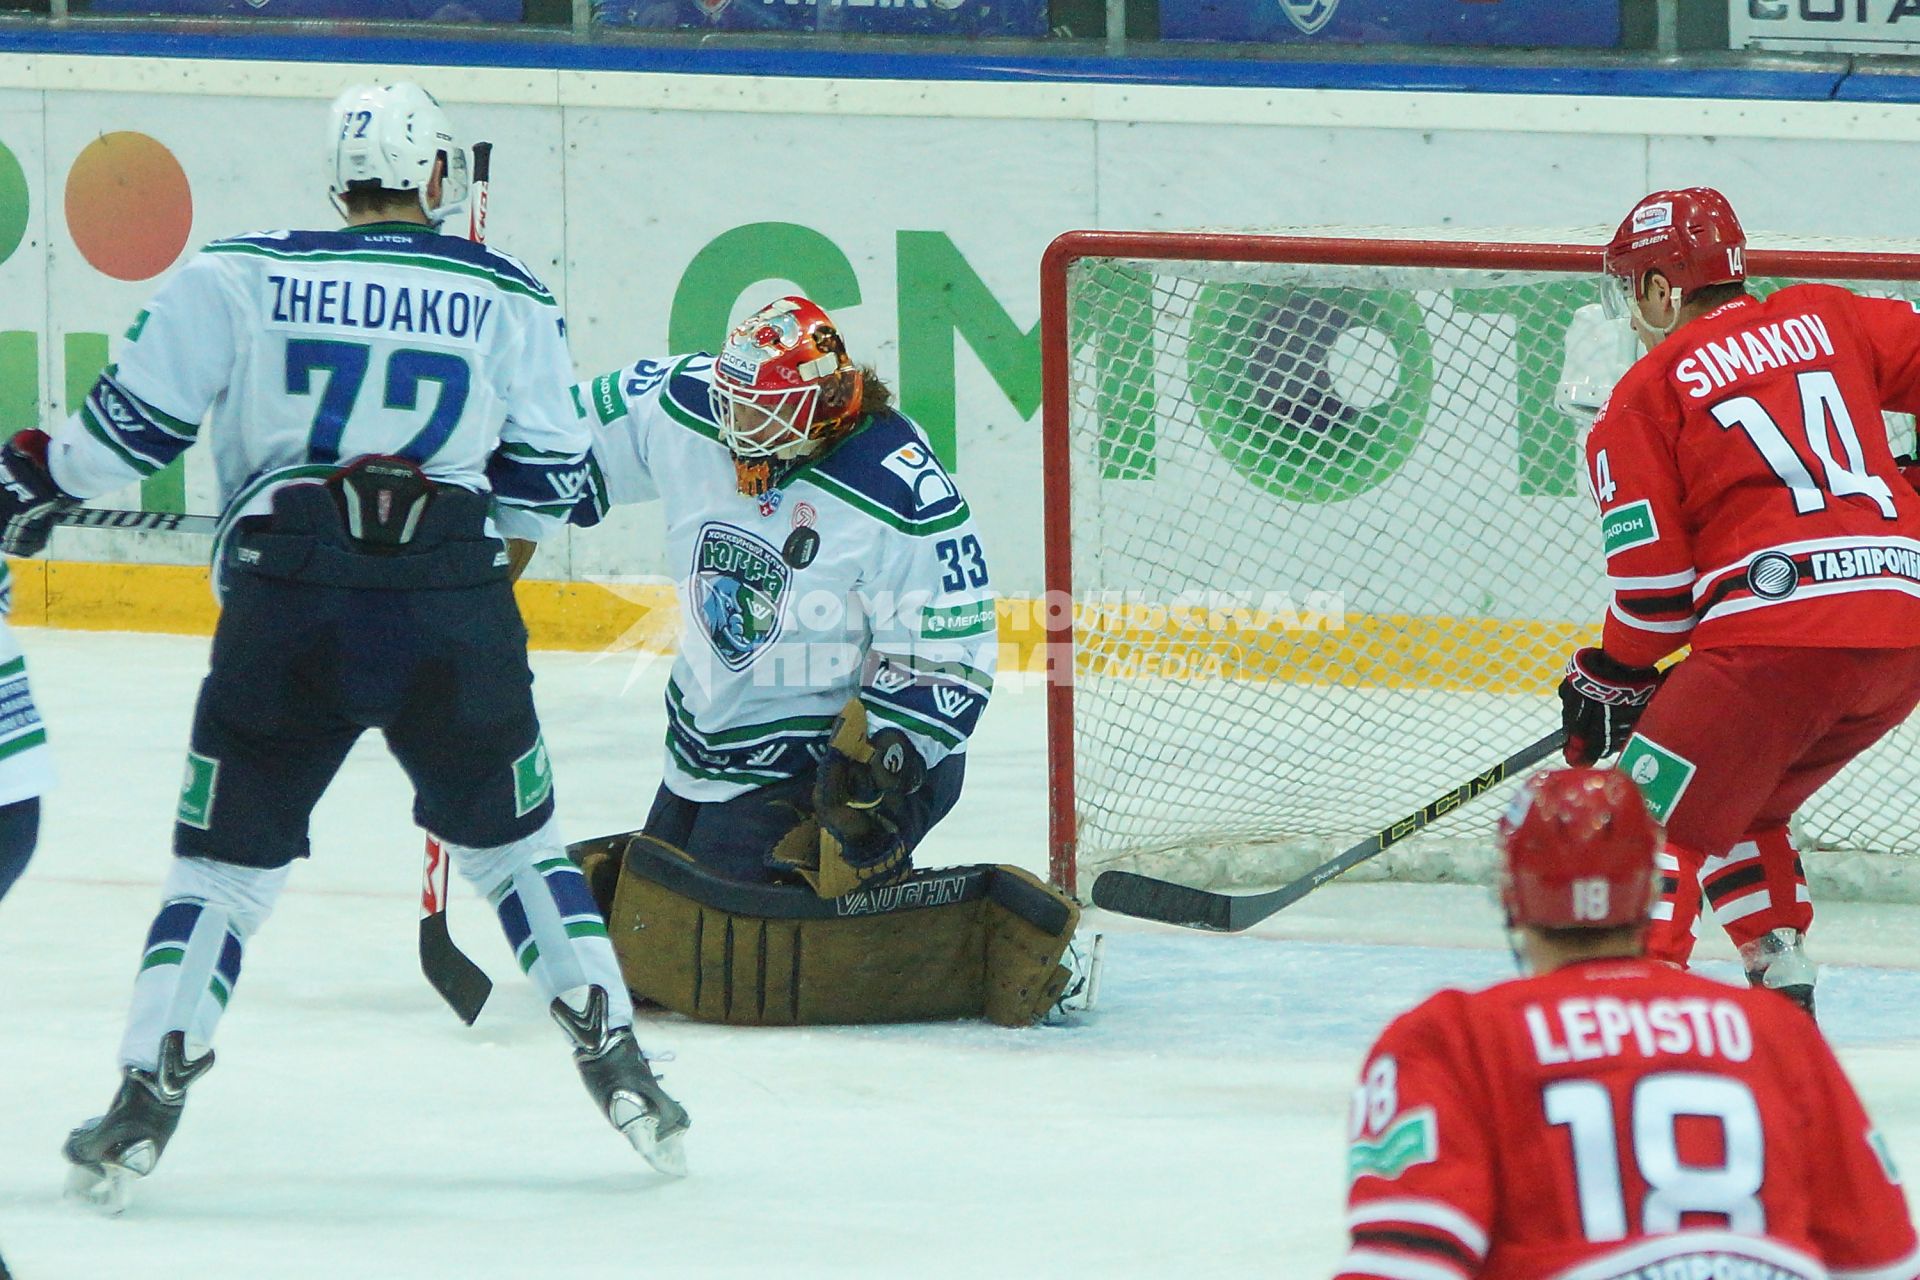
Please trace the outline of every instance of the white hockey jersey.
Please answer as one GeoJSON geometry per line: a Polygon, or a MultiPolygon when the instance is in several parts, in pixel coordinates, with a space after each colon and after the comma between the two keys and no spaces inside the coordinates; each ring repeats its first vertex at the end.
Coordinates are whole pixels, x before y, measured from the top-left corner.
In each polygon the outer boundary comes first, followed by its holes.
{"type": "Polygon", "coordinates": [[[761,500],[739,494],[732,456],[720,441],[709,400],[711,356],[641,361],[577,388],[593,428],[588,497],[575,511],[575,523],[594,524],[611,505],[661,499],[683,615],[682,641],[667,692],[667,787],[687,800],[720,801],[803,772],[819,760],[835,713],[858,692],[874,729],[893,726],[906,732],[930,767],[964,747],[991,692],[997,652],[995,601],[978,532],[964,498],[915,425],[897,412],[879,414],[820,458],[804,464],[761,500]]]}
{"type": "Polygon", "coordinates": [[[161,469],[195,443],[206,423],[224,520],[270,510],[272,492],[285,482],[324,477],[358,456],[388,454],[410,458],[433,480],[493,494],[496,526],[504,536],[536,540],[559,526],[584,489],[588,433],[569,398],[574,378],[562,316],[551,294],[522,264],[503,252],[410,223],[383,223],[337,230],[242,235],[208,244],[164,284],[127,332],[117,363],[108,365],[81,408],[54,432],[48,460],[55,480],[77,498],[108,492],[161,469]]]}

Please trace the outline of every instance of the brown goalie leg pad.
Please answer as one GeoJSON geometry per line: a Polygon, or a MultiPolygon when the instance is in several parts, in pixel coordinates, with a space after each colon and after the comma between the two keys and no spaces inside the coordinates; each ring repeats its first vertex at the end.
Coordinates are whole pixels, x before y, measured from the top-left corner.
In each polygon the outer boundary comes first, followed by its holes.
{"type": "Polygon", "coordinates": [[[567,847],[567,855],[580,870],[588,885],[590,893],[603,918],[610,915],[621,864],[627,845],[640,832],[626,832],[576,842],[567,847]]]}
{"type": "Polygon", "coordinates": [[[995,868],[996,876],[986,904],[986,984],[984,1016],[1000,1025],[1016,1027],[1031,1025],[1048,1015],[1070,979],[1070,971],[1060,963],[1078,925],[1081,910],[1077,902],[1023,869],[1005,866],[995,868]]]}
{"type": "Polygon", "coordinates": [[[968,867],[916,873],[894,884],[829,902],[801,887],[746,884],[714,877],[659,840],[640,835],[628,847],[610,920],[610,936],[632,993],[695,1019],[738,1025],[808,1025],[939,1020],[985,1016],[1009,1025],[1025,1025],[1046,1013],[1066,974],[1054,974],[1078,911],[1029,876],[1001,885],[1008,868],[968,867]]]}

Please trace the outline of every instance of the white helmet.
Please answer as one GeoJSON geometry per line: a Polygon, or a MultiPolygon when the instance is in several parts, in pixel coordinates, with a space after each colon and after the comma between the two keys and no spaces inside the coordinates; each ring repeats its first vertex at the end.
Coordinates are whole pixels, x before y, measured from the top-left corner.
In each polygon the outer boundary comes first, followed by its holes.
{"type": "Polygon", "coordinates": [[[433,96],[415,83],[401,82],[382,86],[362,85],[348,88],[332,103],[326,157],[330,194],[339,208],[341,195],[350,190],[377,187],[397,191],[417,190],[424,214],[437,222],[466,199],[468,187],[467,150],[456,142],[446,114],[433,96]],[[446,163],[439,204],[428,209],[426,191],[437,158],[445,155],[446,163]]]}

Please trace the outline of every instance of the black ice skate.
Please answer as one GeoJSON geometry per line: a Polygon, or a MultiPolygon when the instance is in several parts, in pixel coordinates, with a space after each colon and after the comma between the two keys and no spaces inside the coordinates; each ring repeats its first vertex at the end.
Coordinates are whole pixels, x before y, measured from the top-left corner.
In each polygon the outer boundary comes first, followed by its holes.
{"type": "Polygon", "coordinates": [[[1802,934],[1792,928],[1782,927],[1740,946],[1739,950],[1750,985],[1776,991],[1797,1003],[1810,1014],[1814,1013],[1814,987],[1818,968],[1805,954],[1802,934]]]}
{"type": "Polygon", "coordinates": [[[555,1019],[574,1041],[576,1064],[591,1096],[611,1123],[657,1171],[677,1177],[688,1172],[681,1138],[691,1122],[685,1109],[661,1088],[629,1027],[606,1028],[606,991],[597,985],[588,988],[584,1010],[574,1010],[564,997],[555,999],[549,1007],[555,1019]]]}
{"type": "Polygon", "coordinates": [[[133,1181],[152,1173],[180,1120],[188,1086],[212,1065],[214,1057],[211,1050],[190,1062],[186,1059],[183,1032],[173,1031],[162,1040],[157,1067],[152,1071],[126,1067],[123,1081],[106,1113],[73,1130],[63,1147],[64,1157],[74,1166],[67,1178],[66,1194],[117,1215],[127,1206],[133,1181]]]}

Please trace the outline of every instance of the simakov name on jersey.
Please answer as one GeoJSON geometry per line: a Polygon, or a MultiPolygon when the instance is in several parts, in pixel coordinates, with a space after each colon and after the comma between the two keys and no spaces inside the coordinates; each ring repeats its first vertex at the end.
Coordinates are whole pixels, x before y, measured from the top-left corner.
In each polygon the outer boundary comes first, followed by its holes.
{"type": "Polygon", "coordinates": [[[1688,396],[1701,399],[1729,386],[1742,377],[1835,355],[1835,348],[1823,319],[1810,313],[1773,323],[1735,331],[1721,340],[1703,343],[1673,367],[1674,378],[1689,385],[1688,396]]]}
{"type": "Polygon", "coordinates": [[[483,293],[415,285],[387,284],[361,280],[274,274],[266,277],[273,291],[268,320],[272,326],[335,326],[363,331],[404,334],[479,342],[496,300],[483,293]]]}

